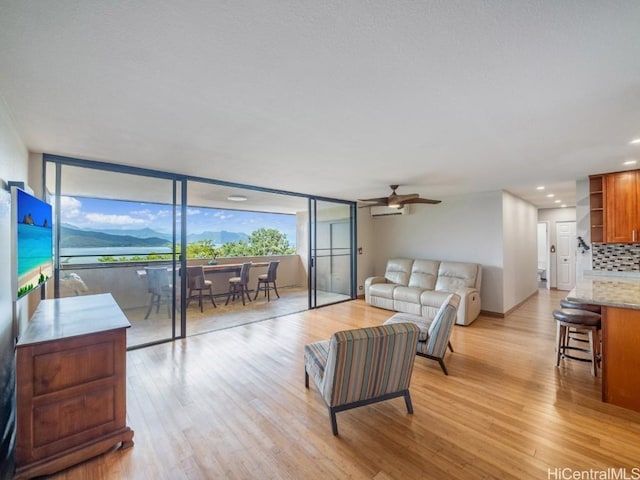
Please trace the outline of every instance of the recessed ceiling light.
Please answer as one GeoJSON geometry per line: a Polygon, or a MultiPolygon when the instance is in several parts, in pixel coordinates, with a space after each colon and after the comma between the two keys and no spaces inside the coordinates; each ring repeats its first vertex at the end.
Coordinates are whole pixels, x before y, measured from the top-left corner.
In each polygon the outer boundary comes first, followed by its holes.
{"type": "Polygon", "coordinates": [[[553,202],[555,203],[561,203],[561,201],[562,200],[558,199],[553,202]]]}
{"type": "Polygon", "coordinates": [[[545,195],[549,198],[551,198],[555,196],[553,193],[552,193],[545,195]]]}
{"type": "Polygon", "coordinates": [[[242,202],[247,200],[247,197],[243,195],[230,195],[226,198],[230,201],[238,202],[242,202]]]}
{"type": "Polygon", "coordinates": [[[624,162],[623,161],[623,165],[634,165],[638,162],[635,160],[628,160],[624,162]]]}
{"type": "Polygon", "coordinates": [[[543,186],[538,186],[537,185],[536,190],[543,190],[546,188],[543,186]]]}
{"type": "Polygon", "coordinates": [[[562,208],[564,208],[568,206],[566,204],[562,204],[561,207],[562,208]]]}
{"type": "Polygon", "coordinates": [[[632,140],[628,143],[632,145],[635,144],[640,144],[640,138],[637,138],[632,140]]]}

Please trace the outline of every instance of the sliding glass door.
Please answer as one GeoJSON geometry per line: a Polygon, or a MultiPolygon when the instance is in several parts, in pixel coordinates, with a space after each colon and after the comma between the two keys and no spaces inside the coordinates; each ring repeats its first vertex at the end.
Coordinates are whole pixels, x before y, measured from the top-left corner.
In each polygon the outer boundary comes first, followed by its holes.
{"type": "Polygon", "coordinates": [[[132,325],[127,334],[129,347],[155,343],[183,336],[180,319],[180,278],[178,274],[180,257],[182,181],[130,173],[125,169],[110,171],[59,162],[46,162],[46,186],[48,191],[54,193],[56,211],[55,236],[56,240],[55,296],[60,297],[108,293],[112,295],[132,325]]]}
{"type": "Polygon", "coordinates": [[[355,225],[354,210],[353,204],[311,199],[309,208],[310,216],[309,230],[310,234],[310,246],[309,307],[313,308],[355,298],[355,259],[354,255],[355,235],[355,225]]]}
{"type": "Polygon", "coordinates": [[[314,198],[303,195],[143,169],[44,154],[45,186],[55,203],[55,275],[53,295],[57,297],[110,293],[133,325],[128,334],[128,347],[137,347],[287,314],[355,298],[355,203],[314,198]],[[248,285],[252,298],[248,303],[226,301],[230,277],[235,276],[242,263],[251,263],[248,285]],[[277,293],[258,295],[259,276],[266,272],[271,262],[277,265],[277,293]],[[189,288],[186,281],[187,266],[203,272],[205,289],[189,288]]]}

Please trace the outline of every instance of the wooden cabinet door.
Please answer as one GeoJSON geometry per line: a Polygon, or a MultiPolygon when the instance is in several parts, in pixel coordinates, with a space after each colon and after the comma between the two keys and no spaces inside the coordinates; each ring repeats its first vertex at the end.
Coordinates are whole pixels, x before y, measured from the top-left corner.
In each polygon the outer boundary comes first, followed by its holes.
{"type": "Polygon", "coordinates": [[[606,237],[605,241],[609,243],[621,243],[636,242],[640,241],[638,237],[639,220],[638,217],[638,197],[639,185],[637,171],[624,172],[614,173],[606,175],[606,237]]]}

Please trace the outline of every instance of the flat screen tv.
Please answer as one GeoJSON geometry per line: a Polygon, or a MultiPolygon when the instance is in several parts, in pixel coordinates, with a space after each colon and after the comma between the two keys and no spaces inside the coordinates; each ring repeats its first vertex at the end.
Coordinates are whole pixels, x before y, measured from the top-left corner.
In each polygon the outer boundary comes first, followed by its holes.
{"type": "Polygon", "coordinates": [[[13,271],[15,289],[14,300],[18,299],[44,284],[53,274],[53,243],[52,206],[19,188],[14,186],[12,190],[12,223],[14,228],[13,243],[13,271]]]}

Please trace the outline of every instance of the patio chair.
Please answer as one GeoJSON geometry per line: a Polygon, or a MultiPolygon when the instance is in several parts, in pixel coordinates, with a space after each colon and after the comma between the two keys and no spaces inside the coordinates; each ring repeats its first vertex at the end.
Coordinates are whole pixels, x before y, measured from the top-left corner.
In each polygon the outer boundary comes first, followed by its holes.
{"type": "Polygon", "coordinates": [[[249,273],[251,266],[250,261],[242,264],[240,275],[229,279],[229,289],[225,305],[227,305],[230,300],[235,301],[237,295],[239,294],[242,299],[243,305],[245,305],[245,294],[250,303],[251,300],[248,289],[249,273]]]}
{"type": "Polygon", "coordinates": [[[145,269],[150,296],[148,308],[144,318],[147,319],[154,304],[156,305],[156,313],[158,313],[161,304],[166,304],[168,317],[171,316],[171,312],[170,307],[172,299],[173,286],[170,280],[169,271],[167,266],[159,266],[155,267],[145,267],[145,269]]]}
{"type": "Polygon", "coordinates": [[[188,292],[187,307],[188,307],[194,293],[197,294],[201,312],[203,312],[203,296],[208,296],[211,300],[212,303],[215,309],[217,306],[214,299],[211,280],[206,280],[203,267],[200,265],[196,266],[187,266],[187,279],[189,291],[188,292]],[[209,293],[202,293],[206,291],[209,293]]]}
{"type": "Polygon", "coordinates": [[[279,296],[276,285],[276,279],[277,269],[279,265],[280,261],[270,261],[267,272],[258,276],[258,283],[256,288],[256,292],[254,298],[256,300],[260,291],[263,290],[266,297],[269,302],[270,300],[270,291],[272,288],[279,299],[279,296]]]}

